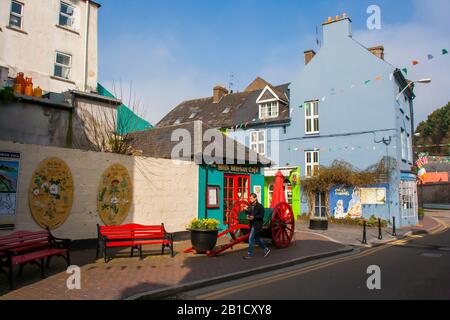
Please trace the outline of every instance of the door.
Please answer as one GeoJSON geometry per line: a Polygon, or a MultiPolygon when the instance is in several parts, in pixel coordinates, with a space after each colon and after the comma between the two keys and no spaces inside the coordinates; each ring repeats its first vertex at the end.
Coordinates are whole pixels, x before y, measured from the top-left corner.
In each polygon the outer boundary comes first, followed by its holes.
{"type": "Polygon", "coordinates": [[[250,195],[250,176],[246,175],[225,175],[224,180],[224,224],[228,224],[228,217],[235,203],[241,200],[249,201],[250,195]]]}

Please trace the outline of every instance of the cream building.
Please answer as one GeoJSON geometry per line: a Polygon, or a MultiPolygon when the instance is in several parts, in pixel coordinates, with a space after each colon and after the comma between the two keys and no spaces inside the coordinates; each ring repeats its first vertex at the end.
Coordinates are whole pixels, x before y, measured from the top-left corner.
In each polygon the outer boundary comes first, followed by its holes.
{"type": "Polygon", "coordinates": [[[34,86],[39,86],[46,92],[55,92],[59,93],[72,90],[95,92],[97,87],[98,69],[98,10],[101,6],[93,0],[0,0],[0,65],[9,69],[9,77],[14,78],[18,72],[22,72],[28,77],[32,77],[34,86]]]}

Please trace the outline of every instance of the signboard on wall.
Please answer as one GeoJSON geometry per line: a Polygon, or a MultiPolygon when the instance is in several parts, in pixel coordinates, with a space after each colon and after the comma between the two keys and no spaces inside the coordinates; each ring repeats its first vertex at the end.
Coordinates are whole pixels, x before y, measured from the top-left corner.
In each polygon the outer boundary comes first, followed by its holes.
{"type": "Polygon", "coordinates": [[[361,191],[361,201],[363,205],[385,205],[386,203],[386,188],[362,188],[361,191]]]}
{"type": "Polygon", "coordinates": [[[353,218],[362,218],[361,188],[332,188],[330,192],[330,199],[329,203],[332,215],[337,219],[344,219],[348,217],[353,218]]]}
{"type": "Polygon", "coordinates": [[[212,168],[216,168],[219,171],[231,172],[238,173],[255,174],[259,174],[260,172],[260,167],[254,166],[249,166],[229,165],[222,165],[218,164],[220,165],[211,165],[212,168]]]}
{"type": "Polygon", "coordinates": [[[262,202],[262,186],[258,185],[255,185],[253,188],[253,194],[254,192],[257,196],[258,197],[258,201],[262,202]]]}
{"type": "Polygon", "coordinates": [[[18,186],[20,153],[10,152],[0,152],[0,230],[10,230],[14,229],[16,217],[17,194],[18,186]]]}

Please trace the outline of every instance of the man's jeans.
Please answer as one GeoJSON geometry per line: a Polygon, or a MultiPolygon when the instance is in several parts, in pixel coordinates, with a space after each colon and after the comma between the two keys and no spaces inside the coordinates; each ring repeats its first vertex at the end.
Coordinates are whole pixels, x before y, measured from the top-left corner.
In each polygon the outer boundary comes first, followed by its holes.
{"type": "Polygon", "coordinates": [[[255,229],[255,228],[252,227],[251,229],[249,241],[248,255],[251,256],[253,256],[255,240],[264,251],[267,251],[268,249],[268,248],[264,242],[257,233],[255,229]]]}

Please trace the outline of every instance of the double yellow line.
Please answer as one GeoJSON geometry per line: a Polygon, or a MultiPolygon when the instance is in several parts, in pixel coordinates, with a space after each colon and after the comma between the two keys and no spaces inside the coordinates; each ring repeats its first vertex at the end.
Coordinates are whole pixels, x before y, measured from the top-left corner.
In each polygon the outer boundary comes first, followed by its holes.
{"type": "MultiPolygon", "coordinates": [[[[394,246],[401,246],[416,238],[422,237],[424,236],[409,236],[404,239],[391,242],[381,246],[366,250],[360,253],[331,260],[332,261],[326,261],[297,270],[290,271],[282,274],[271,276],[273,277],[258,280],[238,285],[228,288],[221,289],[214,292],[198,296],[197,299],[204,300],[216,300],[231,294],[239,292],[284,280],[304,274],[322,269],[344,262],[352,261],[358,259],[371,255],[394,246]]],[[[441,224],[436,228],[430,231],[430,234],[435,234],[447,230],[447,226],[441,221],[437,221],[441,224]]]]}

